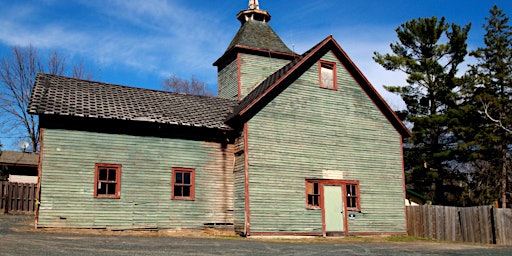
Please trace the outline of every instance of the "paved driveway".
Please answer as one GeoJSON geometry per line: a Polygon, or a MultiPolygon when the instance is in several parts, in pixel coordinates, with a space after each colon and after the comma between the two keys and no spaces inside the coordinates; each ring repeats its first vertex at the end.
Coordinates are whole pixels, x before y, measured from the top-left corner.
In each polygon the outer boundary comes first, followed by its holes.
{"type": "Polygon", "coordinates": [[[115,255],[270,255],[274,256],[281,255],[512,255],[512,247],[454,243],[414,242],[367,242],[341,238],[333,239],[284,239],[265,240],[252,238],[188,237],[181,237],[143,233],[121,232],[97,232],[92,235],[90,231],[78,232],[50,232],[42,230],[35,231],[31,228],[32,216],[0,215],[0,255],[115,255]]]}

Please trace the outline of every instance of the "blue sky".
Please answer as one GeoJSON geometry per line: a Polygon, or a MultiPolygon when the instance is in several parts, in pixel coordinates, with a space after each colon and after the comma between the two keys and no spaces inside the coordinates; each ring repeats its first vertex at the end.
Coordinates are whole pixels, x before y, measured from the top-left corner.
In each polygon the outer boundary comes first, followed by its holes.
{"type": "MultiPolygon", "coordinates": [[[[66,57],[70,65],[81,60],[92,74],[92,80],[160,90],[161,80],[172,74],[188,80],[193,76],[207,83],[211,91],[216,91],[216,68],[211,64],[222,55],[240,26],[235,14],[248,7],[248,0],[207,1],[203,0],[114,0],[110,1],[90,0],[0,0],[0,55],[5,56],[13,45],[23,46],[34,45],[42,56],[55,49],[66,57]]],[[[268,11],[272,17],[270,24],[288,46],[300,54],[331,34],[391,106],[396,109],[402,106],[397,97],[384,91],[382,85],[405,85],[404,74],[386,71],[372,60],[373,52],[389,53],[389,43],[396,41],[395,29],[404,22],[421,17],[446,17],[447,22],[453,22],[461,25],[472,23],[468,44],[470,50],[483,45],[483,25],[493,5],[497,4],[508,16],[512,16],[512,0],[387,0],[331,1],[310,0],[282,1],[259,0],[260,8],[268,11]]],[[[0,135],[0,140],[4,145],[3,149],[13,149],[17,143],[10,143],[5,135],[0,135]]]]}

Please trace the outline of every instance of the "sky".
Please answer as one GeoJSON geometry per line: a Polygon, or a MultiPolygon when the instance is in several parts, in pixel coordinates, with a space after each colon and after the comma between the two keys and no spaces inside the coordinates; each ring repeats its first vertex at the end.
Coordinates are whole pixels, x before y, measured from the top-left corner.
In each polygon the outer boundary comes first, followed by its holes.
{"type": "MultiPolygon", "coordinates": [[[[240,23],[236,18],[237,13],[248,8],[248,0],[109,0],[0,0],[0,56],[7,56],[13,46],[34,46],[43,57],[55,50],[65,57],[69,67],[81,61],[92,75],[91,80],[151,89],[161,89],[161,82],[172,74],[187,80],[194,77],[205,82],[211,91],[217,92],[217,70],[212,64],[222,55],[240,27],[240,23]]],[[[331,34],[362,72],[393,109],[404,108],[400,98],[384,90],[382,85],[405,85],[405,74],[387,71],[372,59],[374,51],[381,53],[390,53],[389,45],[396,41],[396,28],[407,21],[421,17],[445,17],[447,22],[461,25],[472,24],[468,40],[468,51],[483,45],[485,17],[489,17],[489,10],[496,4],[507,16],[512,17],[512,0],[363,0],[353,1],[297,0],[293,1],[275,0],[259,0],[260,9],[268,11],[271,16],[270,25],[289,47],[300,55],[331,34]]],[[[0,133],[0,141],[4,149],[17,150],[17,139],[0,133]]]]}

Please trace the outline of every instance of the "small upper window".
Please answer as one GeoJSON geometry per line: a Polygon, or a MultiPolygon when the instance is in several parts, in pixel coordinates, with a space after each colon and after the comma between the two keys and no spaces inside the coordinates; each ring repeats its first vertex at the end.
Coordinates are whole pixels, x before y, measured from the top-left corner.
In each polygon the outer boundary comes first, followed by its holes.
{"type": "Polygon", "coordinates": [[[346,197],[347,209],[350,210],[360,210],[359,199],[359,193],[358,184],[346,184],[346,197]]]}
{"type": "Polygon", "coordinates": [[[332,62],[320,61],[319,65],[319,69],[320,87],[328,89],[337,90],[336,73],[336,63],[332,62]]]}
{"type": "Polygon", "coordinates": [[[121,164],[103,164],[99,163],[95,165],[95,174],[94,197],[97,198],[120,198],[120,188],[121,168],[121,164]]]}
{"type": "Polygon", "coordinates": [[[320,191],[319,184],[318,182],[310,181],[306,181],[307,199],[307,208],[312,209],[320,209],[320,191]]]}
{"type": "Polygon", "coordinates": [[[195,170],[191,168],[178,168],[176,167],[172,169],[172,194],[171,199],[176,200],[194,200],[195,185],[194,184],[195,174],[195,170]]]}

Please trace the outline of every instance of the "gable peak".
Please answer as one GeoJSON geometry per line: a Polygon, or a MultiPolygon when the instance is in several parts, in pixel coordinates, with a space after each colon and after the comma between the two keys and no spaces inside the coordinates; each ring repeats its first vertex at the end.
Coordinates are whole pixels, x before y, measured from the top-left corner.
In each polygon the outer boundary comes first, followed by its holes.
{"type": "Polygon", "coordinates": [[[237,15],[237,19],[242,23],[242,25],[246,22],[250,20],[255,20],[263,22],[268,22],[271,18],[270,14],[266,11],[264,10],[260,10],[258,0],[249,0],[248,8],[249,9],[240,11],[237,15]]]}

